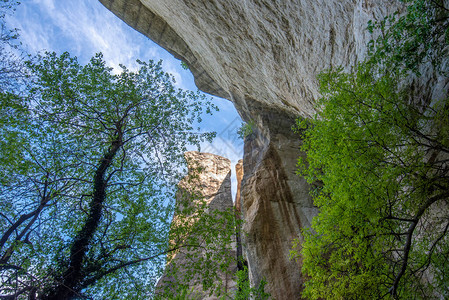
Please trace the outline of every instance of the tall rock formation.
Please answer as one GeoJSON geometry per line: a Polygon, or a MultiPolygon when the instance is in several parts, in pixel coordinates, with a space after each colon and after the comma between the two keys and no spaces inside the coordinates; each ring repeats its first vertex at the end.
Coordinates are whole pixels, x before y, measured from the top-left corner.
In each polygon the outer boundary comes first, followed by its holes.
{"type": "MultiPolygon", "coordinates": [[[[170,241],[175,245],[189,244],[193,235],[197,235],[194,243],[202,245],[189,250],[188,247],[183,247],[178,251],[169,254],[169,261],[164,276],[159,280],[157,294],[162,294],[164,287],[174,291],[189,272],[193,272],[193,276],[188,283],[188,299],[207,299],[211,300],[219,298],[203,291],[201,270],[192,268],[193,264],[206,255],[222,255],[223,253],[213,253],[215,249],[205,242],[201,243],[204,238],[203,234],[220,235],[220,232],[201,232],[196,230],[197,226],[203,226],[199,219],[204,218],[204,213],[210,215],[217,212],[226,212],[233,213],[233,204],[231,192],[231,176],[230,160],[214,154],[192,151],[185,154],[189,172],[179,183],[176,197],[178,213],[173,217],[172,228],[178,231],[174,236],[178,241],[170,241]],[[198,214],[198,210],[203,210],[203,214],[198,214]],[[178,268],[174,271],[170,268],[178,268]]],[[[235,241],[232,241],[231,248],[226,247],[224,255],[232,262],[227,272],[219,271],[215,281],[220,281],[223,292],[231,295],[235,292],[236,284],[233,276],[237,267],[235,262],[236,252],[235,241]]],[[[233,229],[228,235],[233,238],[233,229]]],[[[225,230],[225,228],[218,228],[218,230],[225,230]]]]}
{"type": "Polygon", "coordinates": [[[243,161],[244,160],[240,159],[235,167],[237,183],[237,190],[235,196],[235,201],[234,205],[235,209],[235,215],[237,228],[236,229],[236,250],[237,266],[238,270],[243,270],[246,260],[243,255],[242,234],[242,230],[240,221],[242,220],[242,216],[241,193],[241,186],[243,178],[244,173],[243,172],[243,161]]]}
{"type": "MultiPolygon", "coordinates": [[[[379,20],[398,9],[389,0],[195,0],[98,0],[131,26],[150,38],[189,65],[198,87],[203,91],[232,100],[244,121],[255,123],[254,132],[245,140],[245,152],[243,161],[244,175],[241,192],[242,209],[245,220],[246,241],[245,248],[252,284],[257,285],[264,276],[267,281],[267,287],[275,299],[298,299],[302,281],[299,264],[289,261],[288,256],[292,240],[297,237],[301,238],[301,228],[310,226],[311,219],[317,212],[308,193],[308,183],[295,175],[296,161],[301,154],[299,150],[301,140],[290,130],[297,116],[310,117],[314,112],[313,102],[319,97],[316,76],[322,70],[340,65],[349,70],[366,54],[365,46],[372,37],[365,30],[368,20],[379,20]]],[[[447,82],[438,83],[440,92],[447,82]]],[[[431,81],[438,82],[439,78],[427,77],[431,81]]],[[[427,83],[421,82],[425,89],[427,83]]]]}
{"type": "Polygon", "coordinates": [[[237,189],[235,196],[235,201],[234,205],[237,212],[239,215],[241,212],[241,185],[243,178],[244,173],[243,172],[243,161],[241,158],[236,165],[235,168],[236,173],[237,189]]]}

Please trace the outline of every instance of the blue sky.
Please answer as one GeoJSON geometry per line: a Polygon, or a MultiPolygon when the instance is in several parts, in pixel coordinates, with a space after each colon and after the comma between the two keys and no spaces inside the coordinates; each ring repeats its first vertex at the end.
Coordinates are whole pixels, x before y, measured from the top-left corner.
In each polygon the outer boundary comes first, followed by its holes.
{"type": "MultiPolygon", "coordinates": [[[[150,40],[127,25],[105,8],[96,0],[22,0],[14,15],[7,19],[10,26],[20,29],[20,39],[31,54],[46,50],[60,53],[67,51],[72,55],[77,56],[82,63],[86,63],[95,53],[102,52],[106,61],[113,67],[123,64],[130,68],[136,67],[135,59],[146,60],[151,59],[157,61],[162,59],[165,71],[171,73],[175,78],[177,87],[185,89],[196,90],[191,73],[181,67],[180,61],[175,59],[166,51],[150,40]]],[[[202,151],[221,155],[231,159],[233,194],[236,186],[234,166],[243,155],[243,141],[237,137],[237,130],[242,122],[232,103],[227,100],[214,97],[214,103],[221,110],[212,116],[205,117],[201,127],[205,130],[217,131],[217,137],[212,144],[202,144],[202,151]]]]}

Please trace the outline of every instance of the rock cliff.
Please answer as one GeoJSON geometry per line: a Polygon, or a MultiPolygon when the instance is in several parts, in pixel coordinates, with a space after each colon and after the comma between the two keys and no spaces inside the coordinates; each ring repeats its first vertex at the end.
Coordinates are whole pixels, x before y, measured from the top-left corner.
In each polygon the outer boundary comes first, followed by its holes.
{"type": "Polygon", "coordinates": [[[253,103],[260,103],[262,107],[309,116],[313,113],[313,100],[318,96],[316,80],[317,73],[326,68],[339,65],[350,66],[364,55],[366,43],[370,38],[364,30],[369,19],[377,19],[394,10],[389,0],[317,0],[292,1],[272,0],[233,0],[229,1],[189,0],[99,0],[107,7],[131,26],[150,38],[188,64],[194,75],[199,88],[209,93],[232,100],[246,120],[257,117],[257,108],[253,103]]]}
{"type": "MultiPolygon", "coordinates": [[[[204,218],[204,214],[198,214],[198,210],[202,210],[206,214],[212,214],[218,212],[233,211],[233,204],[231,192],[231,182],[230,178],[231,172],[229,160],[220,156],[208,153],[202,153],[195,151],[184,153],[190,171],[179,183],[176,197],[178,214],[174,216],[172,223],[172,230],[177,230],[173,236],[178,240],[170,242],[176,246],[190,243],[193,235],[198,235],[194,242],[201,245],[192,249],[183,246],[179,251],[169,253],[169,261],[165,273],[158,282],[157,294],[164,294],[163,288],[168,288],[173,292],[182,282],[188,286],[188,299],[218,299],[217,297],[204,291],[201,282],[204,278],[197,276],[198,270],[191,267],[207,255],[220,255],[224,253],[214,253],[216,248],[211,248],[204,240],[203,232],[199,233],[193,228],[205,225],[199,219],[204,218]],[[189,276],[189,282],[182,281],[189,276]],[[189,273],[193,271],[193,277],[189,273]]],[[[232,295],[236,288],[236,283],[233,276],[237,267],[235,262],[236,252],[235,240],[233,240],[230,248],[224,249],[226,255],[232,262],[228,268],[228,272],[218,272],[218,277],[214,279],[223,285],[222,292],[232,295]]],[[[215,231],[212,235],[220,235],[215,231]]],[[[206,229],[205,234],[210,234],[206,229]]]]}
{"type": "Polygon", "coordinates": [[[296,299],[301,289],[300,266],[287,258],[293,238],[301,237],[300,229],[309,226],[312,218],[317,212],[308,193],[308,183],[295,175],[296,160],[302,154],[299,150],[301,140],[290,130],[297,116],[310,117],[314,111],[313,104],[318,95],[316,76],[322,70],[336,66],[342,66],[348,70],[364,57],[366,43],[372,38],[365,30],[368,20],[378,20],[397,9],[390,0],[250,0],[100,0],[105,6],[130,25],[188,64],[195,77],[197,86],[204,91],[231,100],[244,120],[255,124],[253,132],[245,141],[243,164],[244,173],[241,191],[241,207],[246,222],[244,226],[246,233],[244,254],[248,262],[251,282],[256,285],[265,277],[269,291],[275,299],[296,299]]]}

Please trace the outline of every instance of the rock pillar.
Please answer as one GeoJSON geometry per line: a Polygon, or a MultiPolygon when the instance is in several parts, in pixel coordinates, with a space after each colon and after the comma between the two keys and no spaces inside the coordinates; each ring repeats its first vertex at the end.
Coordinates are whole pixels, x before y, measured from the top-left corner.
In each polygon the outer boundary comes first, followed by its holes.
{"type": "Polygon", "coordinates": [[[172,225],[171,245],[176,248],[180,246],[179,250],[172,252],[168,255],[168,262],[165,273],[158,283],[157,294],[163,294],[163,289],[170,290],[170,293],[179,295],[179,291],[175,292],[181,283],[187,285],[186,291],[188,299],[218,299],[216,292],[210,295],[212,290],[203,291],[203,281],[212,279],[203,277],[208,274],[203,265],[216,269],[217,273],[211,273],[214,286],[221,286],[220,292],[231,296],[235,293],[236,285],[234,278],[237,267],[235,262],[236,252],[233,223],[233,204],[231,192],[231,177],[230,160],[217,155],[192,151],[185,154],[188,166],[189,173],[179,182],[177,196],[177,212],[173,218],[172,225]],[[204,241],[210,238],[222,242],[218,237],[226,236],[232,238],[228,244],[219,245],[204,241]],[[222,222],[222,217],[219,213],[224,213],[231,217],[226,222],[231,222],[230,226],[211,224],[211,222],[222,222]],[[226,271],[218,270],[219,266],[225,260],[231,262],[226,271]],[[225,233],[225,229],[231,231],[225,233]]]}

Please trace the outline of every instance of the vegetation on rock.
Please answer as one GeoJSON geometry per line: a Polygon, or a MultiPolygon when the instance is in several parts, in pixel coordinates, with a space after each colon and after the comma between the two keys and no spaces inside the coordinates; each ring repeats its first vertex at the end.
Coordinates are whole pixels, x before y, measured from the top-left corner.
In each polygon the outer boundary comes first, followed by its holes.
{"type": "Polygon", "coordinates": [[[260,283],[258,287],[251,287],[249,280],[248,269],[245,264],[242,269],[237,271],[236,275],[237,281],[238,291],[233,299],[238,300],[245,300],[250,299],[263,300],[270,299],[270,294],[265,292],[265,286],[267,282],[263,279],[260,283]]]}
{"type": "Polygon", "coordinates": [[[242,139],[244,139],[249,136],[254,132],[255,128],[255,121],[253,120],[248,121],[250,122],[243,122],[237,131],[238,136],[242,139]]]}
{"type": "Polygon", "coordinates": [[[447,80],[447,71],[449,36],[449,9],[445,1],[407,0],[407,12],[402,16],[395,14],[378,23],[371,23],[369,29],[380,31],[379,39],[370,43],[370,56],[351,73],[346,73],[339,69],[323,72],[319,77],[323,97],[318,102],[318,113],[313,120],[298,119],[297,130],[301,132],[304,139],[302,149],[307,152],[307,161],[300,160],[298,173],[304,175],[313,187],[314,201],[321,211],[313,222],[312,228],[304,231],[305,243],[298,242],[291,255],[303,259],[303,272],[308,276],[303,295],[308,299],[379,299],[383,298],[406,299],[437,299],[449,297],[449,164],[449,102],[447,98],[431,99],[421,91],[412,91],[407,83],[419,81],[421,72],[430,68],[439,77],[447,80]]]}

